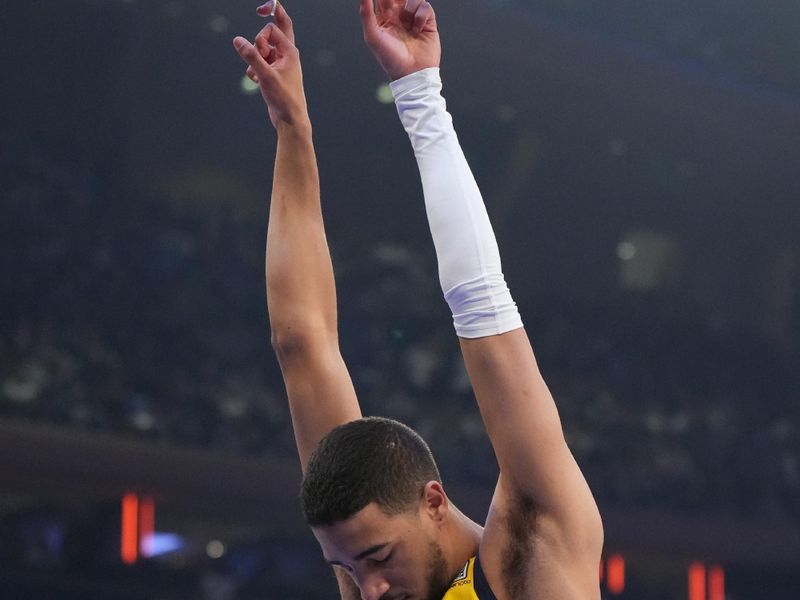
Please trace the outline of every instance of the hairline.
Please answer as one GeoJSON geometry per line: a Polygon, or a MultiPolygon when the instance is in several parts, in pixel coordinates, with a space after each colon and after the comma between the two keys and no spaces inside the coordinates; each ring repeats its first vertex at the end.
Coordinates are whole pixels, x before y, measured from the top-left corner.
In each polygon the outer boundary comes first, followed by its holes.
{"type": "MultiPolygon", "coordinates": [[[[422,497],[415,500],[411,500],[406,503],[404,507],[399,507],[396,509],[392,509],[387,505],[376,499],[371,500],[366,504],[343,518],[332,521],[313,523],[306,521],[309,528],[330,527],[348,521],[366,509],[371,505],[375,505],[380,512],[387,518],[391,518],[405,515],[418,514],[417,507],[422,497]]],[[[422,486],[421,490],[424,490],[427,485],[432,482],[438,483],[440,486],[444,486],[439,479],[431,479],[422,486]]]]}

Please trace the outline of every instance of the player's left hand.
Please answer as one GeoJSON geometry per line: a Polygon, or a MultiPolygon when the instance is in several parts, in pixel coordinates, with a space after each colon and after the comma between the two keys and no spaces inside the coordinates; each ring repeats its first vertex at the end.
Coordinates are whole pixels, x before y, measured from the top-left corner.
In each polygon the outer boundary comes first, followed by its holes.
{"type": "Polygon", "coordinates": [[[440,66],[441,48],[435,13],[430,3],[425,0],[361,0],[360,10],[364,39],[378,61],[393,81],[404,76],[426,68],[440,66]]]}

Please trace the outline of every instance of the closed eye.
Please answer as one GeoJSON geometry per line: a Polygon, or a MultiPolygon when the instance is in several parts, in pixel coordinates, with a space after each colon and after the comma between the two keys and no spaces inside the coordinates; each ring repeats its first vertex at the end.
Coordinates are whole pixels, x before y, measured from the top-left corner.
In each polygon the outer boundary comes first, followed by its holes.
{"type": "Polygon", "coordinates": [[[388,562],[392,556],[394,552],[390,552],[385,558],[381,559],[372,559],[375,565],[376,564],[384,564],[388,562]]]}

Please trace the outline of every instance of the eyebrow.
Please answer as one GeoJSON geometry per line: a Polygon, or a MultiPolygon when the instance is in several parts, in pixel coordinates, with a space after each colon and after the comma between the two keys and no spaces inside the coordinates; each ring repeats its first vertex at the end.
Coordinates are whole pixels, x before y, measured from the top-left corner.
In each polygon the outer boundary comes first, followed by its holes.
{"type": "MultiPolygon", "coordinates": [[[[352,559],[357,562],[367,557],[380,551],[389,546],[389,542],[385,542],[387,543],[377,544],[368,548],[357,555],[352,559]]],[[[327,562],[332,565],[343,566],[343,562],[328,560],[327,562]]]]}

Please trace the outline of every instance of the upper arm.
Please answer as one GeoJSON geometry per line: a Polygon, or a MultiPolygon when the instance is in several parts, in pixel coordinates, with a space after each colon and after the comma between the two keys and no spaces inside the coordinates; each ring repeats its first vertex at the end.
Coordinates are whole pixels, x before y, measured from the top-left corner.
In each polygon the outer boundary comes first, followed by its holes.
{"type": "Polygon", "coordinates": [[[551,539],[578,558],[597,554],[598,561],[602,543],[602,526],[596,504],[586,481],[566,444],[561,423],[554,400],[541,375],[524,329],[518,329],[505,334],[476,339],[461,339],[461,348],[482,416],[500,467],[501,477],[495,497],[496,502],[510,506],[520,501],[532,503],[537,522],[530,527],[546,527],[551,539]]]}
{"type": "Polygon", "coordinates": [[[302,332],[291,336],[273,336],[273,343],[280,365],[287,393],[295,438],[302,467],[304,471],[311,454],[318,443],[327,433],[337,426],[361,418],[361,412],[351,378],[340,352],[336,337],[329,334],[325,328],[305,327],[302,332]]]}

